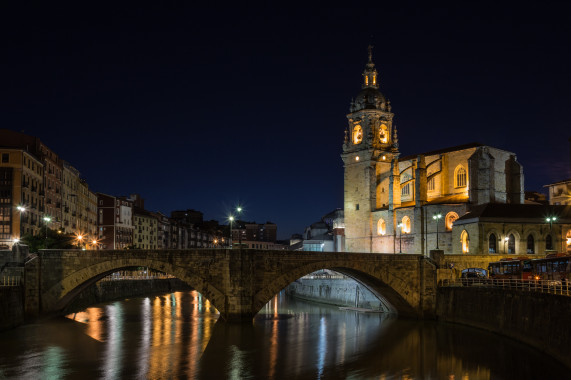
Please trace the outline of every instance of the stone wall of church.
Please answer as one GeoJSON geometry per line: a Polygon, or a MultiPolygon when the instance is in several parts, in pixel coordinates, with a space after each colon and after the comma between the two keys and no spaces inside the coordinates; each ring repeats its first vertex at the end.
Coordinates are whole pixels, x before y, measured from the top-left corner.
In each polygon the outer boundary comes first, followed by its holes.
{"type": "Polygon", "coordinates": [[[496,236],[496,254],[507,254],[507,244],[504,238],[512,233],[515,238],[515,251],[514,255],[527,255],[527,239],[530,234],[533,236],[534,244],[533,252],[537,254],[542,254],[549,253],[546,248],[546,239],[547,235],[551,234],[553,241],[553,251],[564,252],[568,249],[566,239],[566,235],[571,229],[571,225],[567,225],[563,224],[554,226],[550,231],[549,225],[543,224],[517,223],[498,223],[474,222],[455,225],[452,233],[453,253],[458,254],[462,254],[461,241],[461,234],[463,230],[467,231],[470,240],[468,253],[473,254],[489,254],[489,238],[492,233],[496,236]]]}

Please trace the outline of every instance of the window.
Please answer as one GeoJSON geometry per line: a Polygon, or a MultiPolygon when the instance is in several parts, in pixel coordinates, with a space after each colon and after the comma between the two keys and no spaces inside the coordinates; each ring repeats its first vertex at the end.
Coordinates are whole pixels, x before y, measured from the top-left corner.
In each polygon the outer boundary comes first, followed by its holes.
{"type": "Polygon", "coordinates": [[[496,253],[497,251],[496,244],[497,246],[497,240],[496,235],[492,233],[493,234],[490,234],[488,241],[488,249],[489,253],[496,253]]]}
{"type": "Polygon", "coordinates": [[[465,168],[461,165],[458,165],[456,169],[455,170],[455,187],[465,187],[467,184],[467,177],[465,168]]]}
{"type": "Polygon", "coordinates": [[[457,213],[454,212],[450,212],[446,215],[445,220],[445,226],[447,231],[451,231],[453,226],[453,224],[459,217],[457,213]]]}
{"type": "Polygon", "coordinates": [[[411,231],[411,221],[409,217],[408,216],[404,216],[402,219],[401,224],[401,233],[406,234],[410,233],[411,231]]]}
{"type": "Polygon", "coordinates": [[[515,254],[515,238],[513,234],[510,234],[508,238],[508,254],[515,254]]]}
{"type": "Polygon", "coordinates": [[[401,192],[401,196],[405,196],[410,195],[410,183],[408,183],[402,187],[401,192]]]}
{"type": "Polygon", "coordinates": [[[353,131],[353,143],[355,144],[359,144],[361,143],[363,138],[363,134],[361,126],[357,124],[354,128],[353,131]]]}
{"type": "Polygon", "coordinates": [[[380,235],[385,235],[386,233],[386,224],[384,220],[383,219],[379,219],[377,225],[377,234],[380,235]]]}
{"type": "Polygon", "coordinates": [[[530,254],[534,254],[535,252],[535,244],[533,235],[529,234],[527,238],[527,253],[530,254]]]}
{"type": "Polygon", "coordinates": [[[465,230],[463,230],[461,234],[461,241],[462,253],[469,253],[469,236],[467,231],[465,230]]]}
{"type": "Polygon", "coordinates": [[[9,163],[9,153],[2,153],[2,163],[9,163]]]}
{"type": "Polygon", "coordinates": [[[356,204],[356,210],[359,210],[359,204],[356,204]]]}
{"type": "Polygon", "coordinates": [[[427,190],[430,191],[434,191],[435,187],[435,177],[433,177],[429,179],[427,183],[427,190]]]}
{"type": "Polygon", "coordinates": [[[546,250],[553,250],[553,243],[551,235],[547,235],[545,240],[546,242],[546,250]]]}

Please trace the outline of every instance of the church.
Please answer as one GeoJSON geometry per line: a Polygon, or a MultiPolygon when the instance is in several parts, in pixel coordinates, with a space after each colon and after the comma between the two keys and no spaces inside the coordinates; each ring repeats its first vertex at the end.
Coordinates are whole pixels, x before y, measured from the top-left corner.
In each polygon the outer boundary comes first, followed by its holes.
{"type": "MultiPolygon", "coordinates": [[[[363,72],[361,91],[351,103],[341,157],[344,164],[344,218],[345,250],[351,252],[406,253],[428,254],[430,250],[438,249],[448,253],[488,253],[487,242],[488,236],[477,236],[479,220],[473,221],[473,225],[454,223],[476,207],[489,204],[524,205],[524,182],[523,167],[518,163],[515,153],[477,143],[472,143],[401,157],[399,147],[397,130],[393,123],[394,116],[390,102],[379,90],[379,76],[372,59],[372,47],[369,47],[368,61],[363,72]]],[[[499,231],[494,236],[494,247],[501,245],[507,231],[499,231]]],[[[518,235],[519,240],[526,238],[518,235]]]]}

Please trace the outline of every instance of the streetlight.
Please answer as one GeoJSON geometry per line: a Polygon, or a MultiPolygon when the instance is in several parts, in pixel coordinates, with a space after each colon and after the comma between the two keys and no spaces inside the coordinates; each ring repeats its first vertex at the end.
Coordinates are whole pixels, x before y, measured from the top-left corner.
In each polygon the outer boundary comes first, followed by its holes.
{"type": "MultiPolygon", "coordinates": [[[[239,222],[239,243],[240,249],[241,247],[241,226],[239,222]]],[[[242,207],[240,206],[239,206],[235,209],[239,217],[242,211],[242,207]]],[[[239,219],[237,219],[238,223],[239,221],[239,219]]]]}
{"type": "Polygon", "coordinates": [[[509,236],[508,238],[507,234],[504,238],[505,243],[504,246],[504,252],[507,253],[508,253],[507,250],[507,244],[509,240],[509,236]]]}
{"type": "Polygon", "coordinates": [[[433,216],[433,219],[436,220],[436,226],[437,240],[436,248],[438,251],[439,247],[439,238],[438,231],[439,233],[438,226],[439,221],[442,217],[442,215],[441,214],[437,214],[433,216]]]}
{"type": "Polygon", "coordinates": [[[81,235],[77,235],[76,239],[77,239],[78,248],[81,248],[81,244],[83,240],[84,236],[83,238],[83,235],[79,234],[81,235]]]}
{"type": "Polygon", "coordinates": [[[45,243],[46,249],[48,248],[47,241],[48,236],[47,233],[48,227],[48,223],[51,222],[51,217],[47,216],[46,215],[43,219],[45,223],[45,243]]]}
{"type": "Polygon", "coordinates": [[[94,247],[95,250],[98,250],[98,241],[95,239],[94,238],[91,242],[93,247],[94,247]]]}
{"type": "Polygon", "coordinates": [[[403,223],[399,223],[398,225],[399,231],[399,253],[402,253],[402,231],[404,227],[404,225],[403,223]]]}
{"type": "Polygon", "coordinates": [[[231,214],[228,219],[229,219],[230,223],[230,229],[229,246],[231,250],[232,248],[232,223],[234,219],[234,218],[231,214]]]}
{"type": "MultiPolygon", "coordinates": [[[[19,221],[20,227],[20,232],[19,230],[20,235],[20,239],[22,236],[22,232],[23,228],[22,221],[22,215],[26,210],[25,206],[19,205],[15,208],[19,211],[20,215],[19,221]]],[[[18,240],[19,242],[19,239],[18,240]]]]}

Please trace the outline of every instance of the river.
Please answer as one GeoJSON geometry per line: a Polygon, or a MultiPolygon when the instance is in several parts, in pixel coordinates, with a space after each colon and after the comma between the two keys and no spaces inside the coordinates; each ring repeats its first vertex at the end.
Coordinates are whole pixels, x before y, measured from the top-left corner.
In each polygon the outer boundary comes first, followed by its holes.
{"type": "Polygon", "coordinates": [[[336,307],[300,301],[280,293],[248,324],[217,323],[219,314],[199,293],[192,291],[124,300],[98,305],[68,316],[43,321],[0,333],[0,379],[174,379],[424,379],[571,379],[570,371],[551,358],[531,348],[495,334],[461,326],[440,324],[435,322],[402,321],[384,314],[343,311],[336,307]]]}

